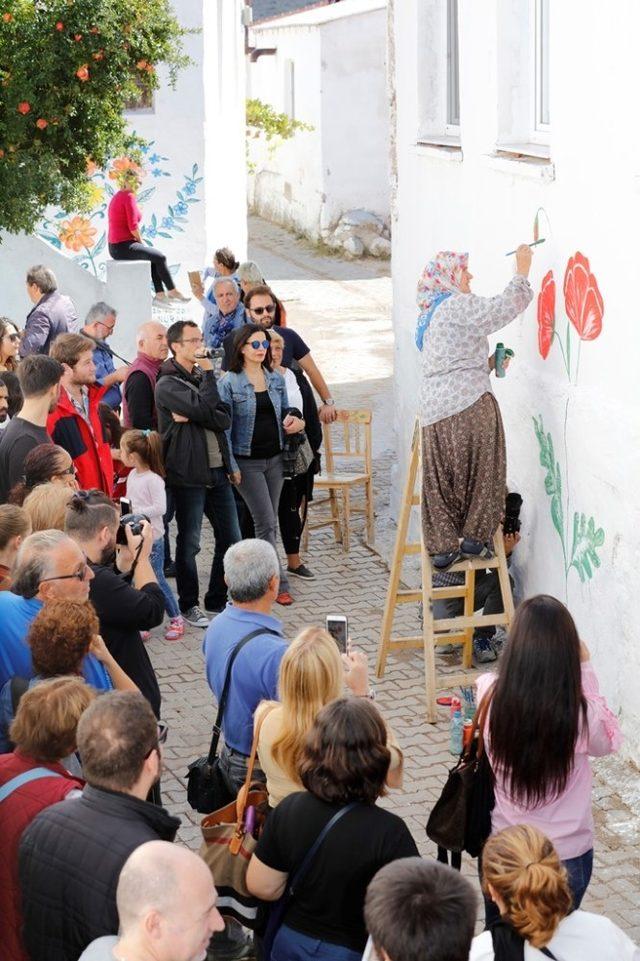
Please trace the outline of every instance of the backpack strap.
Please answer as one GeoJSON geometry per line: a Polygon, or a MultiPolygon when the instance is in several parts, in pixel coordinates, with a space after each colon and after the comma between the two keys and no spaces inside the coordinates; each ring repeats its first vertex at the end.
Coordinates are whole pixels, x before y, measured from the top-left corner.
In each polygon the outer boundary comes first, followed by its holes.
{"type": "Polygon", "coordinates": [[[47,777],[61,778],[63,775],[46,768],[33,768],[14,777],[0,787],[0,802],[5,800],[18,789],[27,783],[47,777]]]}

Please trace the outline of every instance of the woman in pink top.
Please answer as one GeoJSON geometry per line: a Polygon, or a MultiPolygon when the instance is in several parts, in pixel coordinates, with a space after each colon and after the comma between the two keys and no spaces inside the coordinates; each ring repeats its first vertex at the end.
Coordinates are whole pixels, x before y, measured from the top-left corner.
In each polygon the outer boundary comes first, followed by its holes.
{"type": "MultiPolygon", "coordinates": [[[[586,645],[580,641],[574,621],[564,605],[549,595],[539,595],[524,602],[519,608],[510,631],[498,675],[482,674],[477,683],[479,701],[487,695],[492,697],[485,736],[488,757],[495,776],[495,807],[492,814],[492,834],[511,826],[528,822],[551,839],[567,871],[576,910],[579,906],[591,878],[594,830],[591,806],[592,777],[589,756],[604,756],[618,750],[622,739],[618,722],[599,692],[598,682],[586,645]]],[[[487,921],[494,915],[487,904],[487,921]]]]}
{"type": "Polygon", "coordinates": [[[142,239],[139,228],[142,215],[136,201],[135,193],[140,185],[139,173],[133,168],[129,168],[120,174],[117,181],[120,188],[111,199],[108,209],[108,231],[109,253],[114,260],[148,260],[151,264],[151,274],[157,303],[164,304],[170,299],[185,301],[191,300],[176,289],[167,264],[166,256],[159,250],[146,244],[142,239]]]}

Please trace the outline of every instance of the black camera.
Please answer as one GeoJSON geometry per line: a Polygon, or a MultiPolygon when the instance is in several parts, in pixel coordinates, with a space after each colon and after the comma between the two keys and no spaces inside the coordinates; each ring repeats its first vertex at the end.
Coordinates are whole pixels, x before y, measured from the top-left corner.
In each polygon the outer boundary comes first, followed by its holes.
{"type": "Polygon", "coordinates": [[[519,532],[521,527],[520,512],[523,503],[523,499],[519,493],[511,492],[506,496],[505,516],[503,526],[503,533],[506,535],[514,535],[519,532]]]}
{"type": "Polygon", "coordinates": [[[150,520],[147,516],[143,514],[130,513],[121,516],[116,537],[116,543],[123,546],[127,546],[127,541],[125,529],[128,526],[134,536],[138,536],[142,534],[142,523],[150,520]]]}

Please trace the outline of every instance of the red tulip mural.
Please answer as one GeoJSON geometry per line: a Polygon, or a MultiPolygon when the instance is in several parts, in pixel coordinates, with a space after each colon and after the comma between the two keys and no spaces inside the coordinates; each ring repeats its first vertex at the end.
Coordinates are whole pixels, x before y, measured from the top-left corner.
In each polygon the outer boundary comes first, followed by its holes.
{"type": "MultiPolygon", "coordinates": [[[[539,352],[544,360],[548,357],[553,340],[557,339],[561,350],[566,371],[570,381],[572,380],[572,327],[577,333],[580,341],[593,341],[601,334],[604,311],[604,302],[595,277],[590,268],[589,259],[577,251],[568,261],[565,273],[563,288],[566,314],[568,318],[564,345],[558,332],[555,313],[556,287],[552,271],[548,272],[543,279],[537,305],[538,333],[539,352]]],[[[577,381],[579,359],[574,373],[577,381]]]]}
{"type": "MultiPolygon", "coordinates": [[[[537,303],[538,344],[540,354],[546,361],[554,340],[558,341],[569,383],[577,383],[581,341],[594,341],[601,334],[604,311],[604,302],[588,260],[582,253],[578,252],[567,262],[563,287],[567,323],[564,344],[558,329],[556,314],[556,285],[552,269],[544,276],[537,303]],[[572,375],[572,329],[577,333],[579,340],[573,380],[572,375]]],[[[551,520],[561,542],[566,582],[571,570],[575,570],[583,583],[591,579],[601,563],[598,553],[605,541],[605,533],[592,517],[575,510],[571,521],[567,439],[566,429],[570,397],[567,397],[565,409],[565,473],[556,457],[556,451],[551,433],[545,430],[542,414],[532,419],[539,448],[540,464],[545,470],[545,491],[550,499],[551,520]]]]}

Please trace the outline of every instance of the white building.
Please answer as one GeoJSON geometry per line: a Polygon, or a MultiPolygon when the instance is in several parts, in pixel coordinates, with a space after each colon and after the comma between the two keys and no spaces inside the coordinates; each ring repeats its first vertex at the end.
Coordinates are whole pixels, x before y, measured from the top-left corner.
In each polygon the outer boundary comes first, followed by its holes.
{"type": "Polygon", "coordinates": [[[265,142],[263,138],[250,140],[250,158],[256,170],[250,177],[249,203],[263,216],[297,229],[315,241],[323,238],[344,213],[357,208],[372,212],[386,222],[389,214],[389,114],[386,72],[387,0],[342,0],[255,23],[250,32],[251,51],[248,58],[248,96],[272,105],[274,109],[313,127],[276,146],[265,142]]]}
{"type": "MultiPolygon", "coordinates": [[[[143,214],[142,236],[165,252],[178,286],[188,291],[187,271],[211,262],[215,247],[229,245],[241,260],[246,256],[247,230],[246,220],[245,87],[243,0],[174,0],[174,10],[182,26],[196,30],[185,38],[185,50],[194,62],[179,74],[175,88],[169,87],[165,71],[159,70],[161,84],[150,105],[127,111],[129,127],[151,143],[144,155],[143,180],[139,200],[143,214]]],[[[117,157],[106,171],[94,171],[95,207],[88,215],[56,210],[50,211],[34,237],[6,237],[0,251],[0,313],[15,318],[21,327],[30,306],[24,287],[25,269],[33,263],[49,263],[59,275],[59,286],[73,297],[81,315],[100,296],[122,309],[117,335],[123,349],[133,350],[132,330],[151,310],[147,273],[128,269],[131,265],[108,261],[106,208],[116,183],[110,175],[121,161],[117,157]],[[141,280],[143,291],[132,292],[129,282],[134,273],[141,280]],[[111,281],[105,286],[107,262],[111,281]]]]}
{"type": "Polygon", "coordinates": [[[523,538],[514,559],[526,593],[548,592],[566,600],[591,651],[606,695],[622,717],[628,755],[640,760],[640,697],[640,622],[637,611],[637,534],[640,524],[640,414],[638,396],[640,352],[635,285],[640,204],[640,126],[634,118],[639,66],[636,41],[640,28],[640,3],[620,0],[614,11],[598,0],[395,0],[392,21],[392,100],[397,106],[393,136],[397,184],[392,217],[398,459],[397,489],[403,477],[416,403],[420,360],[414,343],[416,282],[424,265],[438,249],[469,250],[476,294],[498,293],[510,277],[514,261],[504,255],[522,241],[532,241],[536,211],[544,244],[536,248],[531,280],[537,298],[525,314],[495,338],[514,348],[517,355],[506,379],[496,386],[507,433],[509,486],[524,495],[523,538]],[[555,327],[552,323],[553,279],[555,283],[555,327]]]}

